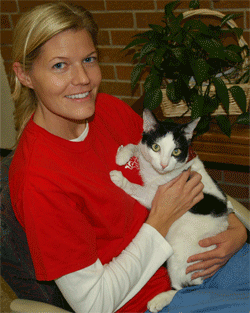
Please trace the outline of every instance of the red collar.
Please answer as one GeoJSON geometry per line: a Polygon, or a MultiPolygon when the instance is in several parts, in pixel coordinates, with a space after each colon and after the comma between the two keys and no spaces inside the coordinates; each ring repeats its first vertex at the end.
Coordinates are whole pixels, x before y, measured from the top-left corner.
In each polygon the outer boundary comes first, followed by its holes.
{"type": "Polygon", "coordinates": [[[188,159],[186,163],[187,163],[194,159],[197,155],[191,146],[189,146],[189,148],[188,155],[189,153],[188,159]]]}

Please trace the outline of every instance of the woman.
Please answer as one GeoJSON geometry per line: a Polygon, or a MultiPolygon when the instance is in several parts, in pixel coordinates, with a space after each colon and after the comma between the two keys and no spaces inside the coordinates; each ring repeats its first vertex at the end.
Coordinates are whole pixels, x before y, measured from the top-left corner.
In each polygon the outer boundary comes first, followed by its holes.
{"type": "MultiPolygon", "coordinates": [[[[142,120],[129,107],[119,100],[105,94],[98,94],[101,77],[96,47],[97,27],[89,13],[82,8],[59,2],[40,6],[22,16],[15,30],[13,48],[15,83],[14,97],[16,105],[15,116],[18,133],[18,143],[10,170],[10,189],[13,207],[17,218],[25,231],[38,280],[54,280],[75,312],[144,312],[148,301],[161,292],[171,288],[165,268],[160,267],[172,253],[172,249],[164,238],[173,222],[203,198],[201,178],[197,173],[185,172],[172,182],[160,187],[154,199],[150,213],[109,181],[109,172],[117,168],[115,157],[117,149],[121,144],[136,143],[140,140],[142,129],[142,120]]],[[[203,270],[192,277],[202,276],[209,277],[228,261],[229,257],[241,248],[246,239],[245,229],[232,213],[230,219],[230,230],[203,243],[210,245],[216,243],[219,247],[201,257],[203,261],[191,266],[188,271],[203,270]]],[[[136,182],[140,181],[136,167],[131,171],[123,167],[124,174],[136,182]]],[[[201,260],[200,255],[192,257],[192,261],[201,260]]]]}

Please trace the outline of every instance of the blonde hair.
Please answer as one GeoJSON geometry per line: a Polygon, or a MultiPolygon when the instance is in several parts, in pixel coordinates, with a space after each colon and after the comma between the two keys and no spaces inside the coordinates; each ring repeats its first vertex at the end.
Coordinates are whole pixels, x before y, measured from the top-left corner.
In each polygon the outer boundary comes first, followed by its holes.
{"type": "MultiPolygon", "coordinates": [[[[86,29],[90,34],[96,47],[97,41],[98,29],[97,25],[94,21],[92,15],[85,9],[83,7],[71,5],[64,2],[54,2],[34,7],[32,10],[22,15],[15,28],[14,32],[12,54],[12,58],[14,62],[18,61],[21,65],[23,70],[27,72],[31,70],[33,62],[38,56],[43,45],[50,39],[57,34],[70,29],[78,30],[81,29],[86,29]]],[[[17,144],[24,129],[27,123],[36,109],[37,103],[35,92],[31,89],[21,84],[13,70],[12,77],[13,92],[12,94],[15,104],[14,117],[17,134],[16,143],[17,144]]]]}

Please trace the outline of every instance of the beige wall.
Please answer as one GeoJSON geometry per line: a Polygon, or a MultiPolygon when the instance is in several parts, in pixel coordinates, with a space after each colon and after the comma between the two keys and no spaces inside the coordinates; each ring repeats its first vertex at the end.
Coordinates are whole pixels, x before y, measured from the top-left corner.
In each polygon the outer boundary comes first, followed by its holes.
{"type": "Polygon", "coordinates": [[[5,70],[3,63],[3,60],[1,55],[0,69],[1,73],[1,86],[0,90],[1,98],[0,103],[1,107],[0,116],[1,134],[0,135],[1,139],[1,143],[0,148],[8,149],[12,147],[14,145],[15,139],[15,133],[13,115],[14,105],[12,100],[11,97],[10,89],[5,70]]]}

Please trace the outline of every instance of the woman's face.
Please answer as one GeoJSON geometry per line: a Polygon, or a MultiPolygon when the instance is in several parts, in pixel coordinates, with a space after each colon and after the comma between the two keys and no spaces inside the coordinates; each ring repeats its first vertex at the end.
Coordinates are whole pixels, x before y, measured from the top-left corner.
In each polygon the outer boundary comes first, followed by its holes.
{"type": "Polygon", "coordinates": [[[40,55],[34,62],[32,69],[28,75],[29,87],[35,91],[38,101],[38,106],[34,116],[34,121],[39,125],[56,135],[69,139],[79,136],[85,127],[85,121],[94,114],[96,97],[101,80],[101,73],[97,58],[97,52],[90,35],[86,30],[68,30],[56,35],[42,46],[40,55]]]}

